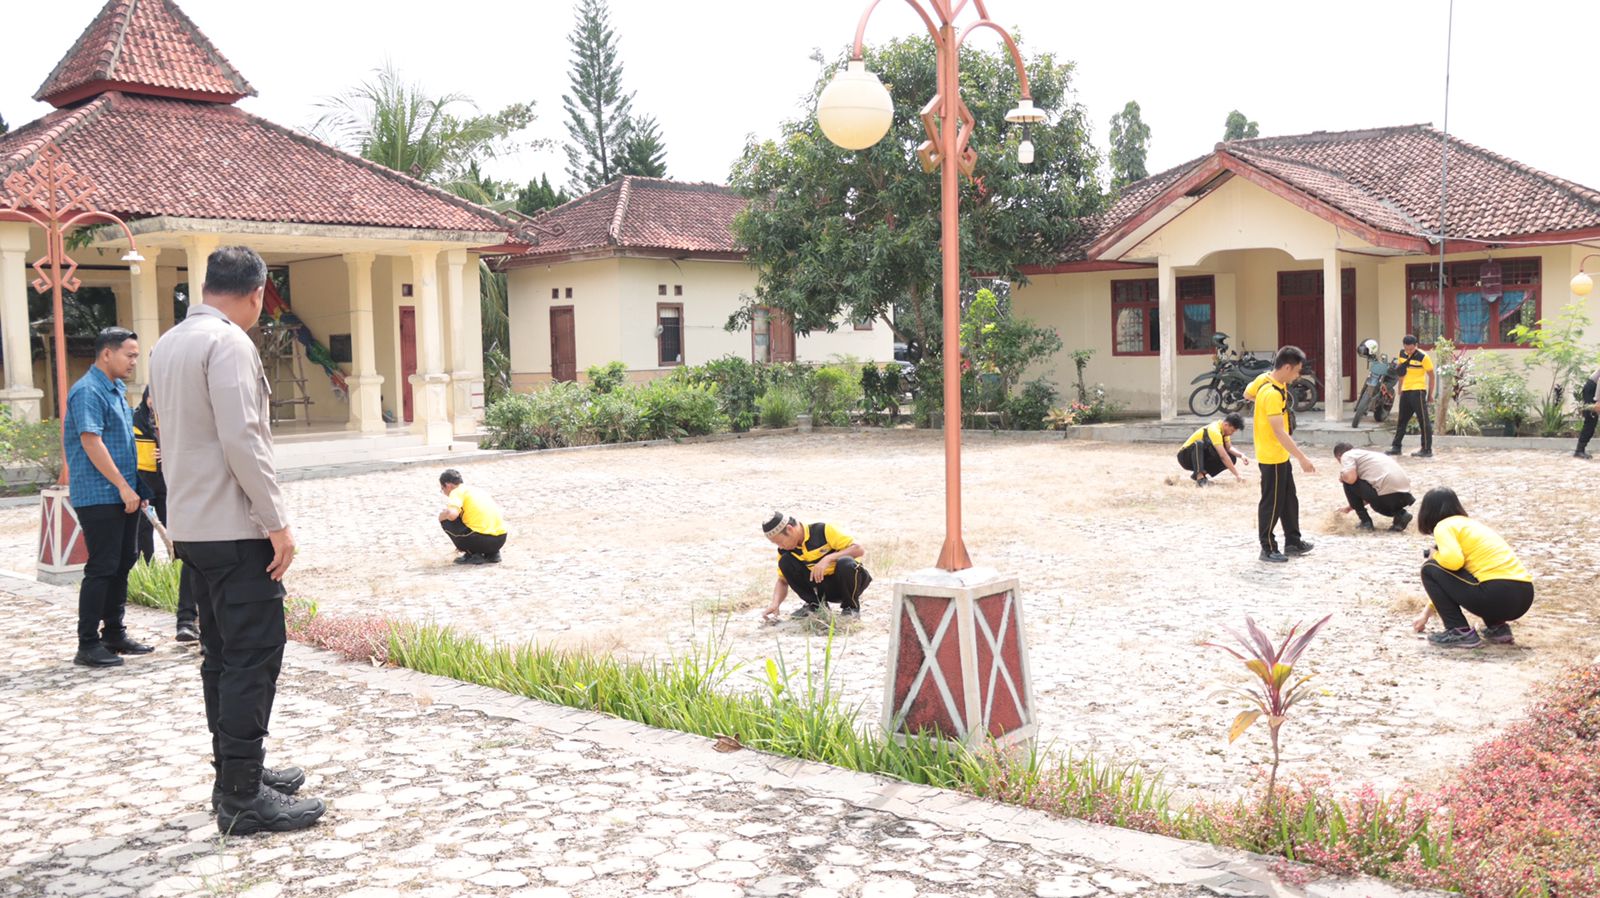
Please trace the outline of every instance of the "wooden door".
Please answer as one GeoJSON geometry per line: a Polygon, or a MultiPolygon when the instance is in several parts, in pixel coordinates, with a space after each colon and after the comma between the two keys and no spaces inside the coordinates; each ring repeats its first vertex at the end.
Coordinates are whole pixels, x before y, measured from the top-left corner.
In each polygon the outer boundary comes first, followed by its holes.
{"type": "Polygon", "coordinates": [[[1309,360],[1308,369],[1314,374],[1323,392],[1327,389],[1324,360],[1325,352],[1324,318],[1322,296],[1322,270],[1279,272],[1278,323],[1279,346],[1295,345],[1305,352],[1309,360]]]}
{"type": "Polygon", "coordinates": [[[1342,360],[1343,371],[1349,380],[1346,401],[1355,401],[1360,384],[1364,382],[1365,370],[1357,372],[1357,359],[1356,350],[1359,340],[1356,330],[1356,283],[1355,270],[1348,268],[1341,271],[1342,360]]]}
{"type": "Polygon", "coordinates": [[[417,372],[416,317],[415,306],[400,306],[399,311],[401,373],[401,383],[403,422],[410,424],[413,420],[413,390],[410,378],[417,372]]]}
{"type": "Polygon", "coordinates": [[[772,362],[795,362],[795,335],[791,318],[785,313],[773,309],[770,318],[770,358],[772,362]]]}
{"type": "Polygon", "coordinates": [[[550,308],[551,366],[551,378],[556,381],[574,381],[576,377],[575,334],[574,309],[572,306],[560,306],[550,308]]]}

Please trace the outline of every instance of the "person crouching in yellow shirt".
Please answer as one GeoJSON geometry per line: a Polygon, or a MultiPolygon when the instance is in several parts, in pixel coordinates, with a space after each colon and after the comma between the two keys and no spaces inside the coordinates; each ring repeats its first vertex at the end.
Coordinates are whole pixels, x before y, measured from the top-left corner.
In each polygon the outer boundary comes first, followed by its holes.
{"type": "Polygon", "coordinates": [[[506,541],[506,530],[500,510],[488,492],[480,487],[466,487],[458,470],[446,469],[439,477],[441,492],[446,496],[446,505],[439,515],[439,521],[461,555],[455,560],[456,564],[468,565],[500,563],[500,552],[506,541]]]}
{"type": "Polygon", "coordinates": [[[1199,487],[1207,486],[1212,478],[1217,476],[1225,469],[1231,472],[1237,480],[1242,480],[1242,476],[1234,464],[1235,459],[1242,464],[1248,464],[1250,459],[1232,446],[1231,437],[1243,429],[1243,419],[1238,413],[1231,413],[1224,418],[1202,427],[1193,433],[1179,450],[1177,457],[1180,466],[1191,473],[1191,477],[1199,487]]]}
{"type": "Polygon", "coordinates": [[[1293,440],[1292,404],[1287,387],[1300,375],[1306,356],[1297,346],[1284,346],[1277,351],[1272,371],[1256,379],[1246,390],[1246,396],[1255,402],[1252,430],[1261,485],[1261,496],[1258,508],[1258,528],[1261,561],[1279,563],[1287,562],[1287,555],[1303,555],[1312,551],[1312,544],[1302,539],[1298,518],[1298,501],[1290,458],[1298,460],[1305,474],[1315,473],[1315,466],[1293,440]],[[1283,551],[1279,551],[1273,531],[1281,520],[1284,536],[1283,551]]]}
{"type": "Polygon", "coordinates": [[[1502,537],[1487,525],[1469,518],[1454,490],[1442,486],[1429,491],[1422,500],[1417,519],[1419,531],[1434,537],[1435,547],[1429,551],[1421,572],[1422,584],[1432,603],[1414,620],[1413,629],[1422,633],[1433,613],[1437,612],[1446,629],[1427,638],[1435,646],[1454,648],[1479,648],[1486,642],[1511,645],[1514,641],[1509,622],[1526,615],[1535,597],[1532,578],[1502,537]],[[1476,631],[1463,615],[1463,608],[1484,619],[1484,630],[1476,631]]]}
{"type": "Polygon", "coordinates": [[[778,548],[778,572],[771,603],[762,615],[765,621],[776,622],[779,608],[792,589],[805,603],[790,616],[803,619],[819,612],[825,602],[840,604],[842,617],[853,618],[859,616],[861,595],[872,582],[872,577],[858,561],[865,556],[864,548],[851,537],[828,523],[801,524],[794,517],[774,511],[761,528],[770,542],[778,548]]]}

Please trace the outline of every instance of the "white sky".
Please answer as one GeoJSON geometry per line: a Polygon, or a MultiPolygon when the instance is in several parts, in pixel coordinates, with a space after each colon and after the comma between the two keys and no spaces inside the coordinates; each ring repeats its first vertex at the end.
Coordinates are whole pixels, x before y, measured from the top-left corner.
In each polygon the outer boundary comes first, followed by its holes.
{"type": "MultiPolygon", "coordinates": [[[[1077,3],[1066,0],[989,0],[998,23],[1021,30],[1026,51],[1048,50],[1077,63],[1076,87],[1104,151],[1109,117],[1133,98],[1153,131],[1149,167],[1152,173],[1207,152],[1220,137],[1227,112],[1236,107],[1260,123],[1263,136],[1426,122],[1443,124],[1446,0],[1211,0],[1077,3]]],[[[179,0],[180,5],[261,94],[242,105],[281,124],[305,129],[318,117],[317,101],[362,80],[386,59],[434,93],[463,92],[488,111],[517,100],[534,100],[540,117],[527,136],[562,141],[573,0],[275,0],[270,4],[241,4],[234,0],[179,0]]],[[[611,13],[636,111],[655,115],[662,127],[670,177],[723,182],[747,135],[775,136],[781,120],[795,117],[817,73],[810,52],[820,46],[830,57],[849,41],[866,0],[611,0],[611,13]]],[[[1600,189],[1600,118],[1591,98],[1600,43],[1600,0],[1456,0],[1449,130],[1464,139],[1579,183],[1600,189]]],[[[54,4],[0,0],[3,21],[30,20],[26,41],[12,31],[0,61],[0,114],[16,127],[49,108],[28,98],[102,4],[101,0],[56,0],[54,4]]],[[[547,172],[556,187],[565,184],[565,156],[557,148],[502,158],[489,169],[494,176],[522,181],[547,172]]],[[[868,31],[868,42],[915,32],[921,24],[904,3],[881,2],[868,31]]]]}

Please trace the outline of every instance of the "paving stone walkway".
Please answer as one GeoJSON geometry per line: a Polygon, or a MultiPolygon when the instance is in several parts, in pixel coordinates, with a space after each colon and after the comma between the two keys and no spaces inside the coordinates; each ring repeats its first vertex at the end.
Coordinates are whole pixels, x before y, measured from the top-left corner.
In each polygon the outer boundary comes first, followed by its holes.
{"type": "Polygon", "coordinates": [[[1183,898],[1217,895],[1387,897],[1406,893],[1369,881],[1323,881],[1300,889],[1280,881],[1270,862],[1203,846],[1061,819],[939,791],[752,752],[716,753],[707,740],[523,699],[409,671],[364,667],[291,643],[269,742],[269,763],[302,765],[310,773],[305,792],[328,799],[330,810],[316,828],[293,834],[220,839],[207,807],[211,782],[196,655],[165,638],[171,620],[148,609],[129,608],[130,633],[157,641],[156,653],[96,672],[71,666],[74,592],[0,576],[0,626],[9,638],[0,661],[0,896],[178,896],[424,898],[679,895],[706,898],[749,896],[1014,896],[1183,898]]]}

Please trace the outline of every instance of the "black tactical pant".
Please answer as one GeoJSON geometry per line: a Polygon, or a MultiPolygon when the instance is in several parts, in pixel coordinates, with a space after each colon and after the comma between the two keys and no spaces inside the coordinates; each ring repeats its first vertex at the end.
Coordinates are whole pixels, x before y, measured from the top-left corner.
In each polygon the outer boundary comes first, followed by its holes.
{"type": "Polygon", "coordinates": [[[484,534],[474,531],[459,519],[441,521],[442,528],[450,537],[457,550],[469,554],[488,556],[497,555],[506,543],[506,534],[492,535],[484,534]]]}
{"type": "Polygon", "coordinates": [[[1518,619],[1530,609],[1534,596],[1532,583],[1508,580],[1479,581],[1465,569],[1449,571],[1431,559],[1422,566],[1421,577],[1424,588],[1443,624],[1449,629],[1464,629],[1470,626],[1463,612],[1463,608],[1482,618],[1487,626],[1492,627],[1518,619]]]}
{"type": "Polygon", "coordinates": [[[116,641],[125,637],[124,621],[128,575],[137,558],[137,523],[143,512],[127,514],[121,501],[113,504],[96,504],[75,508],[81,537],[86,545],[88,556],[79,590],[79,616],[78,633],[79,649],[86,649],[101,640],[116,641]]]}
{"type": "Polygon", "coordinates": [[[1371,522],[1366,506],[1385,516],[1394,518],[1416,501],[1410,492],[1403,492],[1379,495],[1372,483],[1359,479],[1355,484],[1346,483],[1342,485],[1348,503],[1362,522],[1371,522]]]}
{"type": "Polygon", "coordinates": [[[1301,543],[1301,533],[1298,521],[1298,502],[1291,460],[1276,464],[1257,463],[1261,481],[1261,494],[1258,506],[1258,533],[1262,549],[1276,550],[1278,546],[1274,534],[1277,524],[1281,522],[1286,546],[1301,543]]]}
{"type": "Polygon", "coordinates": [[[1425,452],[1431,452],[1432,440],[1432,425],[1428,407],[1426,390],[1405,390],[1400,393],[1393,449],[1399,450],[1410,422],[1414,416],[1418,419],[1421,437],[1421,449],[1425,452]]]}
{"type": "Polygon", "coordinates": [[[1203,439],[1179,450],[1177,458],[1181,467],[1188,471],[1193,472],[1192,479],[1197,479],[1200,472],[1213,478],[1226,469],[1224,463],[1217,449],[1208,441],[1203,439]]]}
{"type": "Polygon", "coordinates": [[[842,610],[859,611],[861,595],[872,581],[871,575],[852,558],[842,558],[837,561],[833,573],[825,576],[820,584],[812,581],[810,568],[792,555],[784,555],[779,561],[779,568],[790,589],[797,594],[808,607],[815,609],[820,607],[822,601],[839,604],[842,610]]]}

